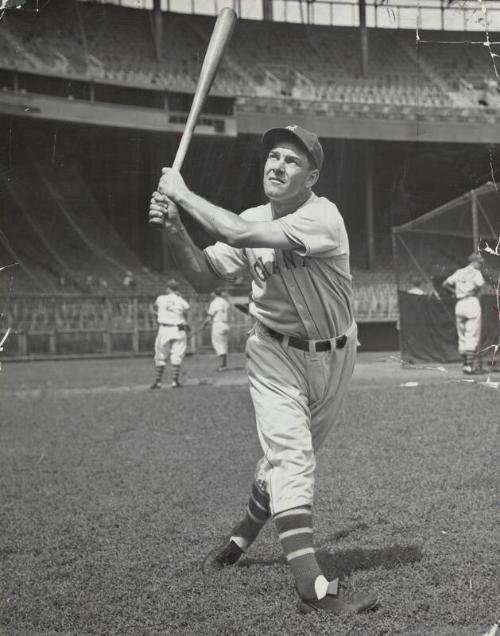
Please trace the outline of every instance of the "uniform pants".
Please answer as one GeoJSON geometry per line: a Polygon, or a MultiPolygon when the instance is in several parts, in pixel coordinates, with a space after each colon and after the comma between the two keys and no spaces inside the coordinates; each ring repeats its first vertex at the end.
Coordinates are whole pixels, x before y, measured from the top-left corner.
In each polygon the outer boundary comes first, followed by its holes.
{"type": "Polygon", "coordinates": [[[458,348],[461,355],[469,353],[475,353],[479,346],[481,334],[481,306],[478,297],[467,297],[457,301],[455,308],[456,325],[458,337],[458,348]]]}
{"type": "Polygon", "coordinates": [[[246,347],[248,376],[259,438],[263,452],[263,458],[257,463],[256,482],[264,482],[270,498],[271,513],[275,514],[299,506],[312,505],[314,492],[315,455],[334,425],[349,385],[354,367],[357,347],[357,329],[355,324],[349,331],[346,345],[342,348],[324,352],[306,352],[287,346],[271,336],[263,325],[258,322],[250,334],[246,347]]]}
{"type": "Polygon", "coordinates": [[[227,323],[223,322],[219,322],[217,323],[213,323],[211,333],[211,337],[212,345],[217,355],[219,356],[227,354],[228,350],[228,338],[229,328],[227,323]]]}
{"type": "Polygon", "coordinates": [[[155,366],[165,366],[169,357],[171,365],[180,365],[185,357],[187,346],[187,341],[186,332],[175,326],[169,327],[160,325],[155,342],[155,366]]]}

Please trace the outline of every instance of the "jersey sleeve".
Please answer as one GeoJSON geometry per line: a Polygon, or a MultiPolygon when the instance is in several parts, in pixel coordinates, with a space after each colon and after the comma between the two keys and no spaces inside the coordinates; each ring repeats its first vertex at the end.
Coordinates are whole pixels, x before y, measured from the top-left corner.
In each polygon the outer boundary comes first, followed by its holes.
{"type": "Polygon", "coordinates": [[[216,312],[215,300],[211,302],[208,308],[207,313],[210,317],[213,317],[216,312]]]}
{"type": "Polygon", "coordinates": [[[442,282],[443,286],[445,284],[455,285],[457,280],[457,270],[442,282]]]}
{"type": "Polygon", "coordinates": [[[485,285],[485,280],[482,274],[479,270],[476,270],[475,284],[477,288],[479,288],[485,285]]]}
{"type": "Polygon", "coordinates": [[[347,235],[342,217],[334,204],[323,199],[319,199],[318,202],[305,206],[291,214],[274,221],[279,224],[285,235],[296,247],[292,249],[302,256],[314,255],[327,257],[340,255],[349,252],[347,235]]]}
{"type": "Polygon", "coordinates": [[[205,256],[210,267],[218,277],[228,280],[234,280],[240,273],[248,267],[246,255],[244,249],[233,247],[221,242],[218,242],[213,245],[207,247],[204,251],[205,256]]]}

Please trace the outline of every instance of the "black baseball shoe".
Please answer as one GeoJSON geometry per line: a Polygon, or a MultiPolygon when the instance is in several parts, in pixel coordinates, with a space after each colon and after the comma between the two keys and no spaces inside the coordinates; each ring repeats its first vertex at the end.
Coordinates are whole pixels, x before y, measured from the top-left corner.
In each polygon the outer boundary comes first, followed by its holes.
{"type": "Polygon", "coordinates": [[[373,610],[379,605],[377,593],[366,593],[356,592],[348,593],[343,585],[339,584],[338,589],[336,594],[328,593],[322,600],[314,599],[300,599],[299,604],[299,610],[303,613],[309,613],[314,611],[327,612],[338,614],[347,613],[360,613],[366,611],[373,610]]]}
{"type": "Polygon", "coordinates": [[[201,567],[203,574],[210,574],[221,570],[236,563],[244,552],[245,551],[229,538],[226,538],[222,544],[212,549],[207,555],[203,561],[201,567]]]}
{"type": "Polygon", "coordinates": [[[151,390],[160,389],[162,388],[161,382],[157,381],[155,381],[150,387],[151,390]]]}
{"type": "Polygon", "coordinates": [[[171,384],[171,386],[173,389],[180,388],[181,386],[180,382],[177,380],[173,380],[171,384]]]}

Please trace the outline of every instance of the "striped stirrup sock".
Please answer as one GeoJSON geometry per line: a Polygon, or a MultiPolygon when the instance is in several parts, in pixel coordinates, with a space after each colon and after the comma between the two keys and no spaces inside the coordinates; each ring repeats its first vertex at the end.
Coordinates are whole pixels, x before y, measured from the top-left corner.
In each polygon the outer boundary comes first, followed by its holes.
{"type": "Polygon", "coordinates": [[[246,550],[254,541],[270,516],[269,496],[261,486],[254,482],[252,486],[251,493],[245,513],[245,517],[234,527],[231,533],[231,540],[237,544],[242,550],[246,550]]]}
{"type": "Polygon", "coordinates": [[[475,356],[474,352],[467,352],[465,357],[466,361],[465,364],[471,366],[472,368],[474,364],[474,360],[475,356]]]}
{"type": "Polygon", "coordinates": [[[172,365],[171,369],[172,371],[172,382],[178,382],[180,374],[181,366],[182,365],[172,365]]]}
{"type": "Polygon", "coordinates": [[[292,509],[279,513],[273,517],[278,531],[282,547],[293,574],[300,597],[304,599],[313,599],[326,594],[326,590],[316,590],[316,579],[328,585],[316,560],[313,544],[312,513],[311,509],[307,506],[292,509]]]}
{"type": "Polygon", "coordinates": [[[161,382],[164,371],[165,366],[156,366],[155,369],[155,382],[159,384],[161,382]]]}

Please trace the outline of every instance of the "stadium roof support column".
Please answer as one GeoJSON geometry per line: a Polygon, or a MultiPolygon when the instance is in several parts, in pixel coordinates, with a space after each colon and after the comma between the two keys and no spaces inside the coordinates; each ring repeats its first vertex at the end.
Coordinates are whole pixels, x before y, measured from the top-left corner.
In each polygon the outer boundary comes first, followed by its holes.
{"type": "Polygon", "coordinates": [[[373,269],[375,262],[375,247],[374,224],[374,207],[373,184],[373,161],[374,147],[372,141],[365,141],[365,221],[366,243],[366,263],[367,269],[373,269]]]}
{"type": "Polygon", "coordinates": [[[362,77],[367,77],[368,73],[368,32],[366,24],[366,0],[359,0],[359,17],[360,33],[361,69],[361,73],[362,77]]]}
{"type": "Polygon", "coordinates": [[[273,0],[262,0],[262,12],[263,18],[264,20],[273,21],[273,0]]]}
{"type": "Polygon", "coordinates": [[[154,14],[154,34],[155,54],[158,61],[160,61],[162,57],[163,41],[163,26],[162,21],[161,0],[154,0],[153,8],[154,14]]]}
{"type": "Polygon", "coordinates": [[[77,18],[83,46],[84,50],[86,70],[88,73],[89,69],[89,64],[88,43],[86,35],[85,26],[80,10],[79,1],[75,0],[74,5],[75,10],[77,18]]]}
{"type": "Polygon", "coordinates": [[[473,190],[471,193],[471,206],[472,228],[473,251],[478,250],[479,240],[478,211],[477,198],[476,192],[473,190]]]}

